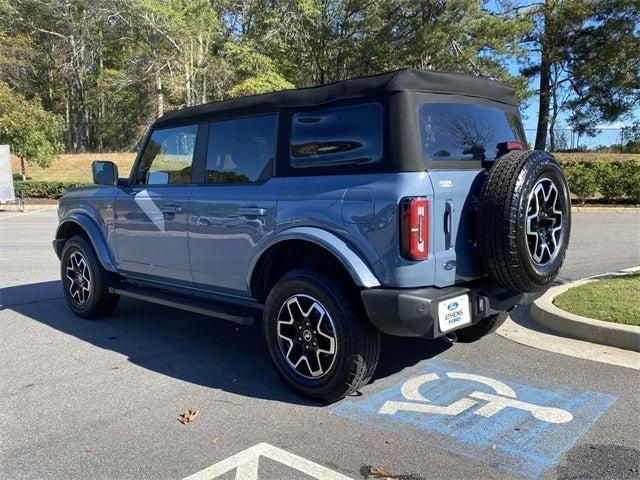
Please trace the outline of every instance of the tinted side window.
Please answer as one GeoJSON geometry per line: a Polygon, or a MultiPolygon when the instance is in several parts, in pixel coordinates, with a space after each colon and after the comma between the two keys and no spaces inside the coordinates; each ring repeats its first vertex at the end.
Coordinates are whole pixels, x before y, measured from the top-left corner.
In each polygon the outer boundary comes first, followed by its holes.
{"type": "Polygon", "coordinates": [[[268,115],[242,118],[215,122],[210,125],[205,176],[205,183],[252,183],[265,181],[272,176],[273,164],[275,153],[276,115],[268,115]]]}
{"type": "Polygon", "coordinates": [[[419,108],[419,119],[423,153],[428,160],[494,160],[496,156],[498,143],[515,140],[526,142],[519,116],[515,110],[511,111],[495,107],[462,103],[430,103],[422,103],[419,108]]]}
{"type": "Polygon", "coordinates": [[[293,116],[290,149],[290,160],[292,167],[299,168],[348,164],[364,164],[378,162],[382,157],[383,131],[382,106],[376,102],[367,104],[353,105],[297,113],[293,116]]]}
{"type": "Polygon", "coordinates": [[[198,128],[197,124],[181,127],[162,129],[153,132],[147,144],[137,171],[136,180],[138,184],[156,185],[161,184],[187,184],[191,182],[191,172],[198,128]]]}

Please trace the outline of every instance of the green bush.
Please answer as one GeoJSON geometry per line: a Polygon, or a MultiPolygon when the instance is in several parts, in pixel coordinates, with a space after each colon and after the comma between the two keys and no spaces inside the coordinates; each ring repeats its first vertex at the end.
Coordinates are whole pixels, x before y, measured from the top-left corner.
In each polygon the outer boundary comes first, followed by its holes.
{"type": "Polygon", "coordinates": [[[614,202],[626,199],[636,202],[640,202],[640,160],[634,160],[619,162],[609,162],[600,160],[590,163],[571,163],[564,166],[564,170],[570,190],[575,199],[582,203],[589,199],[594,199],[599,195],[606,202],[614,202]]]}
{"type": "Polygon", "coordinates": [[[14,189],[16,197],[46,198],[53,199],[58,199],[71,188],[76,187],[88,186],[93,184],[88,183],[78,182],[46,181],[14,181],[14,189]]]}
{"type": "Polygon", "coordinates": [[[635,160],[622,163],[618,166],[625,196],[637,202],[640,202],[640,160],[635,160]]]}
{"type": "Polygon", "coordinates": [[[580,203],[584,204],[586,200],[594,197],[598,190],[598,184],[595,175],[594,169],[580,163],[573,163],[565,166],[564,171],[569,187],[572,196],[577,199],[580,203]]]}
{"type": "Polygon", "coordinates": [[[620,164],[616,164],[599,160],[594,162],[592,167],[598,184],[598,190],[605,200],[610,201],[623,197],[624,193],[623,179],[622,178],[620,164]]]}

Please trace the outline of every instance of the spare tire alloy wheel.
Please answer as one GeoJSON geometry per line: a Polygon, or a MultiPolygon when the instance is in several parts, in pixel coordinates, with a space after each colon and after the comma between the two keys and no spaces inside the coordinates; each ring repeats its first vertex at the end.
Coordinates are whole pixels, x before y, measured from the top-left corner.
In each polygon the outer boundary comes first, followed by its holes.
{"type": "Polygon", "coordinates": [[[317,299],[305,294],[299,294],[291,297],[283,304],[278,314],[277,326],[279,347],[282,354],[291,368],[302,377],[312,379],[318,379],[326,375],[330,370],[335,362],[337,351],[336,329],[332,319],[326,309],[317,299]]]}
{"type": "Polygon", "coordinates": [[[68,285],[70,298],[74,301],[81,305],[85,304],[90,298],[91,292],[91,273],[87,261],[80,251],[76,251],[69,255],[66,267],[66,276],[69,281],[68,285]]]}
{"type": "Polygon", "coordinates": [[[563,263],[569,242],[571,221],[569,191],[561,166],[553,156],[543,151],[512,151],[496,160],[485,180],[478,200],[477,235],[478,254],[487,274],[500,286],[520,292],[536,292],[548,287],[557,275],[563,263]]]}
{"type": "Polygon", "coordinates": [[[563,214],[559,204],[559,191],[552,179],[544,177],[539,179],[529,195],[526,224],[526,231],[529,253],[534,263],[539,266],[545,266],[552,262],[557,256],[562,244],[563,214]]]}

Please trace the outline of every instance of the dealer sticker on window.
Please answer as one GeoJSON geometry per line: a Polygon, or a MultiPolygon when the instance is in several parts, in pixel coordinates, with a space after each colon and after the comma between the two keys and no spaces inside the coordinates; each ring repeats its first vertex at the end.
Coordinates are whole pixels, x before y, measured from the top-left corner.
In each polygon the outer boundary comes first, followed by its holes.
{"type": "Polygon", "coordinates": [[[463,325],[471,323],[469,300],[468,295],[462,295],[460,296],[448,299],[439,303],[438,308],[439,327],[441,332],[446,332],[463,325]]]}

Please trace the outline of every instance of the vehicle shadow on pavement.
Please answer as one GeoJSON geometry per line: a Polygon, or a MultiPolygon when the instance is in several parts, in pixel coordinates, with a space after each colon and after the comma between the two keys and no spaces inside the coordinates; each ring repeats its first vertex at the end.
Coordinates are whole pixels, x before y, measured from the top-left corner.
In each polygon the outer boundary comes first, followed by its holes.
{"type": "MultiPolygon", "coordinates": [[[[245,396],[261,398],[309,406],[321,406],[289,391],[279,380],[268,355],[261,328],[242,326],[229,322],[122,297],[116,313],[102,319],[88,320],[78,318],[69,311],[63,299],[59,280],[3,288],[0,300],[3,310],[10,310],[103,349],[114,351],[126,356],[130,362],[146,369],[184,381],[245,396]]],[[[447,350],[449,345],[442,341],[428,341],[423,339],[390,337],[383,336],[382,354],[374,380],[387,377],[447,350]]]]}

